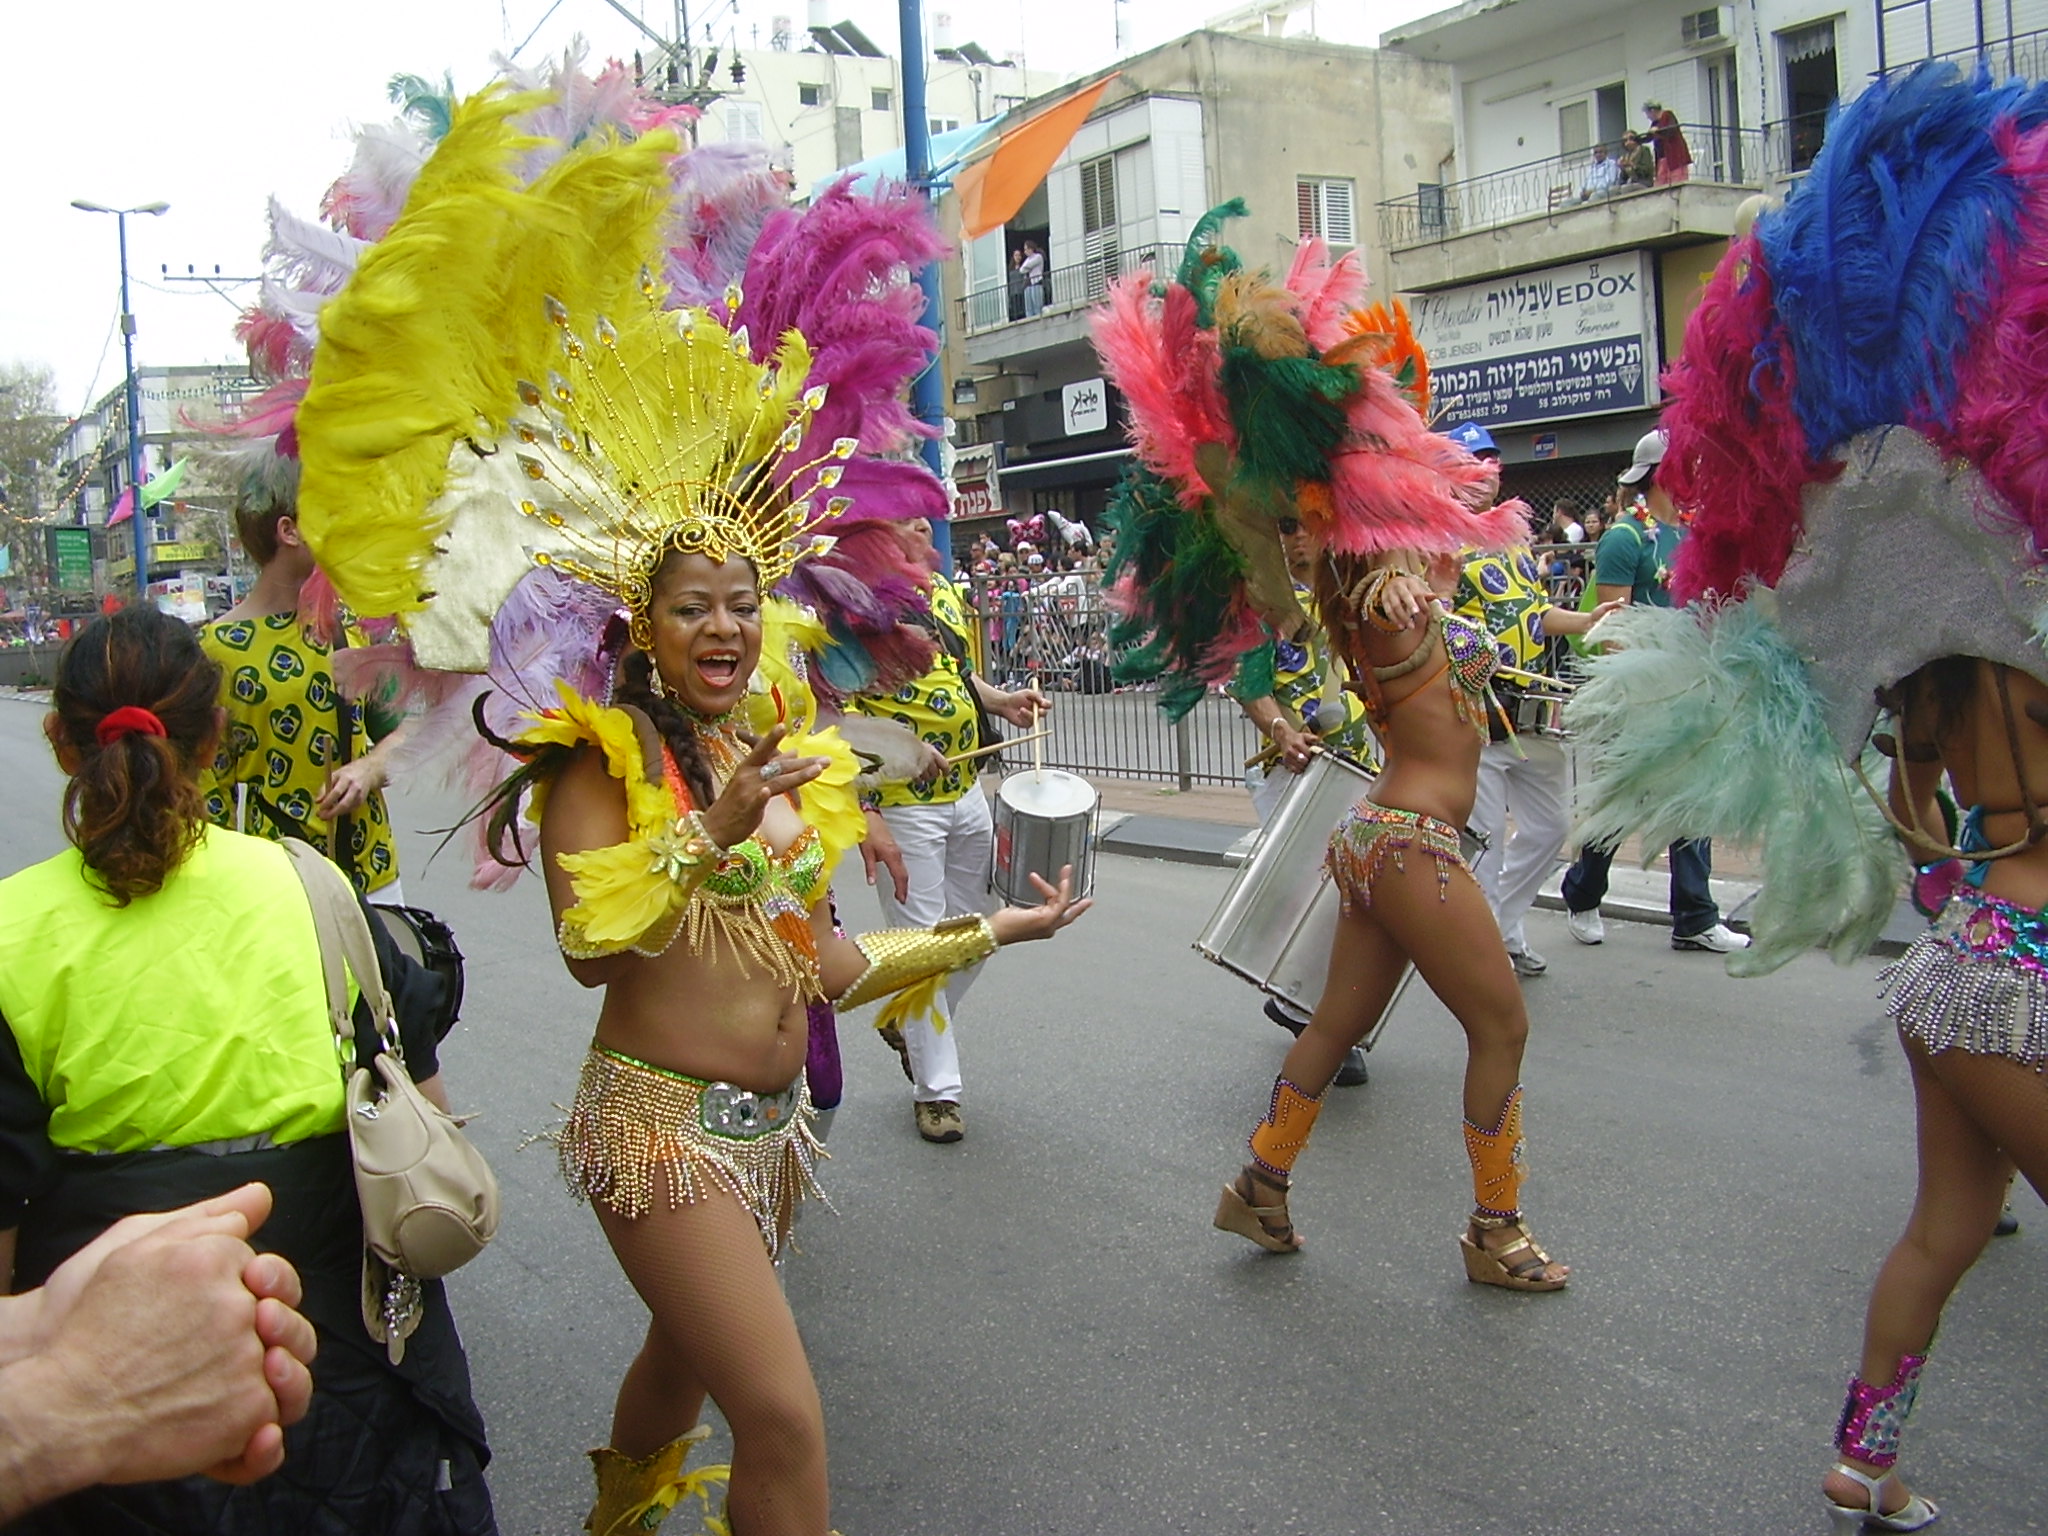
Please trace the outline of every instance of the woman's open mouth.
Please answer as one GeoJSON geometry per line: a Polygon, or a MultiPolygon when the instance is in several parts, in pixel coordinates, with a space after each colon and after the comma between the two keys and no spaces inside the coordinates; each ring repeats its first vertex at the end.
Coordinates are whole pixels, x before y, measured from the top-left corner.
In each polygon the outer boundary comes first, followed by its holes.
{"type": "Polygon", "coordinates": [[[695,660],[696,669],[706,685],[716,691],[731,686],[738,677],[741,659],[739,651],[721,649],[701,653],[695,660]]]}

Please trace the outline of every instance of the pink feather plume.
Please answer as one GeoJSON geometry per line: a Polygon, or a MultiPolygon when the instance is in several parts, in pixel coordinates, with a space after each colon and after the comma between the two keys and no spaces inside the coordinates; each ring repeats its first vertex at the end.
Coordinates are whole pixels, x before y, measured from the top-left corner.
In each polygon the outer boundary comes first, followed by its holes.
{"type": "Polygon", "coordinates": [[[1357,251],[1348,252],[1332,264],[1326,244],[1318,237],[1300,242],[1284,284],[1299,300],[1298,313],[1309,341],[1319,352],[1331,350],[1350,334],[1345,321],[1351,312],[1363,305],[1370,284],[1357,251]]]}
{"type": "Polygon", "coordinates": [[[2048,254],[2048,127],[2020,133],[2008,119],[1994,126],[1993,137],[2006,159],[2006,171],[2021,187],[2020,240],[2003,242],[1992,252],[1994,302],[1959,370],[1956,406],[1951,424],[1933,430],[1943,451],[1964,456],[1977,465],[2025,532],[2035,561],[2048,560],[2048,254]]]}
{"type": "Polygon", "coordinates": [[[1794,363],[1772,316],[1772,283],[1754,232],[1725,252],[1686,328],[1682,351],[1664,375],[1666,452],[1657,481],[1680,508],[1697,511],[1678,555],[1672,581],[1673,597],[1684,603],[1712,594],[1733,595],[1751,580],[1774,586],[1802,527],[1801,493],[1806,485],[1835,475],[1836,467],[1811,460],[1793,407],[1794,363]]]}
{"type": "Polygon", "coordinates": [[[1155,300],[1151,273],[1139,272],[1117,280],[1092,318],[1096,347],[1128,406],[1130,439],[1140,462],[1174,486],[1183,504],[1192,510],[1210,490],[1195,467],[1195,449],[1203,442],[1219,442],[1234,449],[1236,438],[1220,388],[1220,351],[1215,332],[1199,328],[1194,296],[1176,282],[1155,300]]]}

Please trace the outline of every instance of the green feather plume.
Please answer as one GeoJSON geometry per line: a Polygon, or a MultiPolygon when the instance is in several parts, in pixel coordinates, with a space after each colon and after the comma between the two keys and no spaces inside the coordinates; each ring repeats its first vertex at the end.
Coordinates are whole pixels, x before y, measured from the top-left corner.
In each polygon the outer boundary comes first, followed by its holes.
{"type": "Polygon", "coordinates": [[[1220,379],[1238,435],[1235,469],[1248,488],[1288,504],[1298,482],[1328,480],[1331,458],[1345,442],[1347,423],[1341,401],[1359,389],[1359,372],[1354,365],[1328,365],[1309,357],[1264,358],[1246,347],[1225,346],[1220,379]]]}
{"type": "Polygon", "coordinates": [[[1240,657],[1228,690],[1233,698],[1246,701],[1267,697],[1274,693],[1277,685],[1277,662],[1275,645],[1268,641],[1246,652],[1240,657]]]}
{"type": "Polygon", "coordinates": [[[1713,613],[1631,606],[1603,621],[1599,637],[1617,647],[1590,661],[1590,676],[1565,710],[1580,751],[1579,830],[1588,842],[1612,842],[1634,834],[1653,851],[1682,838],[1708,837],[1762,851],[1764,883],[1752,916],[1753,946],[1729,956],[1728,971],[1737,976],[1765,975],[1818,944],[1844,965],[1867,953],[1895,909],[1908,868],[1886,822],[1834,745],[1822,701],[1801,659],[1774,624],[1775,595],[1764,592],[1713,613]]]}
{"type": "Polygon", "coordinates": [[[1248,216],[1249,208],[1242,198],[1234,198],[1209,210],[1198,222],[1188,237],[1176,280],[1196,298],[1198,325],[1205,328],[1213,327],[1216,288],[1226,274],[1240,269],[1242,263],[1234,252],[1221,244],[1218,238],[1222,225],[1230,219],[1248,216]]]}

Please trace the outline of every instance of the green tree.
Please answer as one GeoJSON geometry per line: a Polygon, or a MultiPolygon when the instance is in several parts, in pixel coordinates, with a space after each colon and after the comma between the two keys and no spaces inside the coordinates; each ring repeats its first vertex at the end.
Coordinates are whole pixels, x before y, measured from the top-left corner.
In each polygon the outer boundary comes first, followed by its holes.
{"type": "Polygon", "coordinates": [[[54,510],[55,489],[54,458],[66,420],[57,410],[54,375],[47,366],[17,362],[0,365],[0,540],[11,550],[11,572],[6,581],[18,586],[33,584],[44,563],[42,524],[54,510]]]}

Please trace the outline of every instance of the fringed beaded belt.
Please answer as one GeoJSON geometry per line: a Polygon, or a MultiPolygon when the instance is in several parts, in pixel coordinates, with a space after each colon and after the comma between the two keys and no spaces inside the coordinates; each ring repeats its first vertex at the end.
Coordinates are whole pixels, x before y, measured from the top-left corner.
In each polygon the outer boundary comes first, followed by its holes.
{"type": "Polygon", "coordinates": [[[578,1197],[599,1201],[616,1214],[635,1220],[653,1209],[658,1179],[666,1174],[670,1208],[700,1200],[709,1193],[708,1180],[738,1200],[756,1220],[772,1258],[778,1258],[798,1199],[820,1196],[814,1177],[815,1160],[824,1153],[812,1130],[813,1114],[803,1076],[778,1093],[760,1093],[672,1072],[595,1045],[585,1061],[574,1105],[556,1139],[563,1177],[578,1197]]]}
{"type": "Polygon", "coordinates": [[[2004,1056],[2040,1070],[2048,1070],[2048,915],[1964,886],[1952,895],[1932,924],[1879,979],[1889,1013],[1904,1036],[1932,1054],[1958,1048],[1970,1054],[2004,1056]]]}

